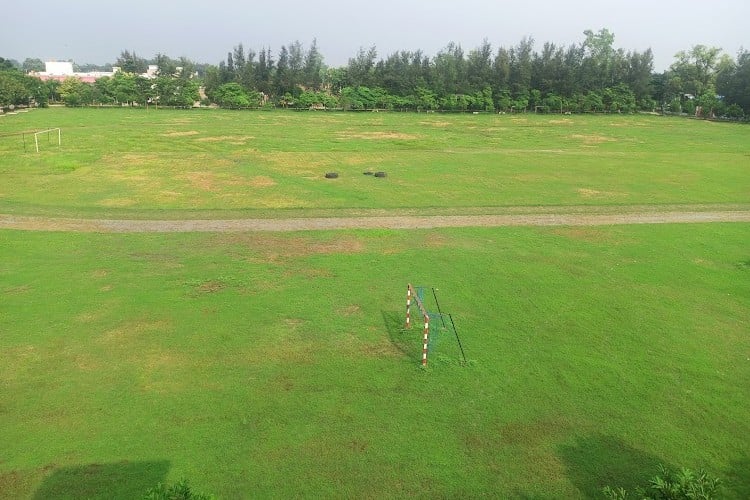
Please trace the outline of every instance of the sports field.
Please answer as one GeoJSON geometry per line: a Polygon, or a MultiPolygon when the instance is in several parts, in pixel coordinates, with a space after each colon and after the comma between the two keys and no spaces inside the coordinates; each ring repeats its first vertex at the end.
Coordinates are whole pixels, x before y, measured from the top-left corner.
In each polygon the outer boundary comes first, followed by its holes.
{"type": "Polygon", "coordinates": [[[44,231],[0,229],[0,498],[134,498],[156,483],[188,479],[195,490],[226,498],[312,496],[317,497],[600,498],[603,485],[634,487],[654,476],[658,466],[705,468],[721,478],[726,498],[750,497],[750,222],[482,227],[257,231],[238,229],[176,232],[167,224],[160,231],[141,232],[122,222],[212,220],[399,217],[570,214],[747,213],[750,209],[750,130],[745,126],[647,116],[581,116],[293,113],[85,109],[49,109],[2,117],[0,130],[0,217],[44,220],[44,231]],[[421,330],[403,330],[406,283],[436,287],[442,309],[452,313],[469,363],[463,364],[454,338],[437,337],[427,370],[420,368],[421,330]],[[22,138],[12,133],[62,127],[62,147],[44,138],[40,153],[24,152],[22,138]],[[85,220],[120,220],[119,231],[87,226],[85,220]],[[67,227],[60,219],[79,221],[79,229],[67,227]],[[386,179],[362,174],[385,170],[386,179]]]}

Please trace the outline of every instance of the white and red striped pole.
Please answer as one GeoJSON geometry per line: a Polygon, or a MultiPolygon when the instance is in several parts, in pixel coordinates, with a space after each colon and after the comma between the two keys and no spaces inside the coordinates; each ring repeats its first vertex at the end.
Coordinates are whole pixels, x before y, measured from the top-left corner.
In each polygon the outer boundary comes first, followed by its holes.
{"type": "Polygon", "coordinates": [[[425,314],[424,319],[424,325],[423,342],[422,365],[425,366],[427,365],[428,346],[429,340],[429,316],[425,314]]]}
{"type": "Polygon", "coordinates": [[[405,327],[410,328],[410,317],[411,295],[411,285],[407,285],[407,291],[406,312],[406,323],[405,327]]]}

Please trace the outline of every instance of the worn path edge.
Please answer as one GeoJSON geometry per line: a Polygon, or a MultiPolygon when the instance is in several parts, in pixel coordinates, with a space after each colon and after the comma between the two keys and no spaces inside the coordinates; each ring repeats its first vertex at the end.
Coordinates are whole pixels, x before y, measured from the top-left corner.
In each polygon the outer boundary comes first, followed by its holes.
{"type": "Polygon", "coordinates": [[[408,216],[332,217],[272,219],[190,220],[133,220],[56,218],[33,216],[0,215],[0,229],[35,231],[125,233],[222,232],[250,232],[254,231],[277,232],[356,229],[420,229],[460,227],[547,226],[591,226],[614,225],[734,222],[750,222],[750,211],[669,211],[664,212],[605,214],[569,214],[563,213],[547,214],[502,215],[408,216]]]}

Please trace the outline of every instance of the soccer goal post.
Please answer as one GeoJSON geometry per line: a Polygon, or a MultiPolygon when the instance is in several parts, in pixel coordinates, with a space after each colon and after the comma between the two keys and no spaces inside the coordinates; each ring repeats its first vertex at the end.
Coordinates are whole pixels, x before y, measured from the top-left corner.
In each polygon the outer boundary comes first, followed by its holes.
{"type": "Polygon", "coordinates": [[[47,134],[48,143],[51,142],[51,138],[54,134],[55,131],[57,136],[58,147],[62,146],[61,145],[61,128],[53,128],[33,133],[34,139],[36,152],[39,153],[39,136],[43,134],[47,134]]]}
{"type": "Polygon", "coordinates": [[[452,333],[455,337],[464,364],[466,364],[466,356],[454,322],[451,314],[442,312],[437,298],[436,289],[431,287],[414,286],[408,283],[407,287],[405,328],[410,329],[412,321],[411,315],[413,306],[415,303],[423,321],[422,350],[422,357],[421,364],[426,367],[431,347],[443,336],[452,333]],[[434,302],[425,296],[425,290],[432,290],[431,298],[434,302]],[[427,303],[432,307],[437,308],[437,312],[430,312],[427,303]]]}
{"type": "Polygon", "coordinates": [[[424,322],[423,337],[422,366],[427,366],[427,359],[429,343],[430,316],[425,307],[422,300],[416,292],[414,288],[411,284],[407,284],[407,291],[406,322],[406,328],[410,328],[411,324],[411,305],[413,300],[417,304],[419,311],[422,316],[424,322]]]}

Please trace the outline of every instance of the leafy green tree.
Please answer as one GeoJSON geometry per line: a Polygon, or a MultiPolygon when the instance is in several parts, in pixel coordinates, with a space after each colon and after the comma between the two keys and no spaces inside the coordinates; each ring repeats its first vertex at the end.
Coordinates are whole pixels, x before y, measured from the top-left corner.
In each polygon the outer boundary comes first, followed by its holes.
{"type": "Polygon", "coordinates": [[[364,48],[360,48],[356,58],[350,58],[347,67],[347,80],[348,86],[354,87],[363,86],[370,86],[373,81],[375,64],[375,60],[377,56],[377,51],[375,46],[371,46],[366,52],[364,48]]]}
{"type": "Polygon", "coordinates": [[[304,68],[304,50],[302,45],[299,41],[295,41],[289,45],[288,54],[289,52],[288,65],[288,83],[289,91],[295,96],[299,95],[302,90],[300,86],[304,83],[304,76],[303,72],[304,68]]]}
{"type": "Polygon", "coordinates": [[[39,72],[45,71],[45,66],[44,62],[37,58],[26,58],[22,64],[22,70],[27,73],[32,71],[39,72]]]}
{"type": "Polygon", "coordinates": [[[116,101],[112,79],[111,77],[106,76],[98,79],[96,81],[93,85],[93,92],[94,102],[104,104],[114,104],[116,101]]]}
{"type": "Polygon", "coordinates": [[[651,109],[654,107],[652,93],[653,54],[651,49],[647,49],[644,53],[633,52],[629,52],[627,56],[627,69],[625,77],[621,83],[626,84],[632,91],[638,104],[641,109],[651,109]]]}
{"type": "Polygon", "coordinates": [[[214,99],[216,103],[225,108],[245,108],[251,106],[251,102],[250,97],[242,87],[242,86],[235,82],[230,82],[222,85],[217,88],[214,93],[214,99]]]}
{"type": "Polygon", "coordinates": [[[146,60],[136,55],[135,52],[130,52],[124,49],[121,53],[116,62],[115,66],[119,66],[123,72],[137,74],[145,73],[148,67],[146,60]]]}
{"type": "Polygon", "coordinates": [[[292,87],[292,79],[289,64],[289,54],[286,46],[282,46],[274,75],[274,90],[278,96],[287,93],[291,93],[292,87]]]}
{"type": "Polygon", "coordinates": [[[83,83],[78,77],[68,77],[60,84],[59,92],[62,99],[66,106],[80,106],[89,103],[90,91],[87,84],[83,83]]]}
{"type": "Polygon", "coordinates": [[[305,87],[316,91],[320,89],[322,84],[323,58],[317,47],[317,40],[313,39],[312,43],[305,56],[303,72],[304,77],[303,82],[305,87]]]}
{"type": "Polygon", "coordinates": [[[136,102],[145,100],[140,98],[141,94],[136,81],[136,76],[132,73],[118,72],[113,75],[111,84],[112,86],[112,91],[116,101],[123,104],[131,105],[136,102]]]}
{"type": "MultiPolygon", "coordinates": [[[[727,104],[739,106],[746,114],[750,115],[750,51],[746,50],[741,50],[737,56],[737,63],[728,64],[724,64],[717,75],[717,92],[724,97],[727,104]]],[[[734,115],[737,114],[735,110],[734,115]]]]}
{"type": "Polygon", "coordinates": [[[16,72],[6,71],[0,71],[0,107],[5,106],[23,104],[28,101],[29,93],[20,76],[13,74],[16,72]]]}
{"type": "Polygon", "coordinates": [[[294,104],[301,108],[311,108],[315,107],[334,108],[339,104],[336,98],[324,92],[317,92],[308,90],[301,93],[294,104]]]}
{"type": "Polygon", "coordinates": [[[256,62],[255,60],[256,54],[253,50],[248,50],[245,59],[242,69],[237,73],[237,80],[246,91],[250,91],[254,89],[256,62]]]}
{"type": "Polygon", "coordinates": [[[208,99],[215,102],[214,92],[222,83],[219,74],[219,68],[216,66],[209,66],[206,70],[205,75],[203,79],[203,83],[206,95],[208,99]]]}
{"type": "Polygon", "coordinates": [[[532,63],[534,40],[528,37],[524,37],[519,44],[510,50],[510,73],[509,84],[512,94],[518,99],[526,100],[528,106],[528,93],[531,89],[532,74],[533,68],[532,63]]]}
{"type": "Polygon", "coordinates": [[[715,84],[716,71],[721,49],[702,45],[695,45],[688,51],[681,51],[675,56],[676,60],[670,68],[670,79],[674,89],[677,93],[690,94],[697,96],[702,95],[709,85],[715,84]]]}
{"type": "Polygon", "coordinates": [[[422,87],[418,87],[415,89],[416,99],[416,104],[418,109],[425,110],[434,110],[438,108],[438,103],[436,94],[428,88],[422,87]]]}
{"type": "Polygon", "coordinates": [[[463,50],[460,45],[450,42],[445,49],[439,52],[433,61],[432,68],[431,88],[439,95],[457,94],[465,94],[468,90],[466,63],[463,50]]]}
{"type": "Polygon", "coordinates": [[[726,109],[726,105],[720,100],[713,85],[708,85],[704,90],[701,96],[696,99],[696,106],[700,108],[700,116],[707,118],[713,118],[723,115],[726,109]]]}
{"type": "Polygon", "coordinates": [[[619,112],[630,113],[636,111],[636,100],[635,95],[631,89],[624,83],[619,84],[605,89],[602,93],[602,103],[605,110],[612,112],[619,112]]]}
{"type": "Polygon", "coordinates": [[[259,51],[258,60],[258,64],[255,73],[255,89],[266,94],[271,94],[273,87],[273,76],[275,64],[270,48],[259,51]]]}
{"type": "Polygon", "coordinates": [[[155,56],[155,63],[157,67],[157,76],[170,76],[174,75],[177,71],[177,63],[169,57],[163,54],[159,53],[155,56]]]}
{"type": "Polygon", "coordinates": [[[602,29],[595,33],[591,30],[583,31],[586,38],[582,45],[584,52],[581,69],[583,82],[584,81],[586,90],[600,90],[606,87],[610,86],[616,82],[615,71],[619,65],[621,54],[614,49],[614,42],[615,34],[606,29],[602,29]]]}
{"type": "Polygon", "coordinates": [[[17,69],[18,67],[17,61],[7,59],[0,57],[0,71],[5,71],[17,69]]]}
{"type": "Polygon", "coordinates": [[[466,62],[466,86],[467,92],[474,93],[479,92],[483,92],[491,80],[492,76],[492,64],[493,60],[492,53],[492,48],[486,38],[479,47],[470,51],[468,54],[466,62]]]}

